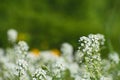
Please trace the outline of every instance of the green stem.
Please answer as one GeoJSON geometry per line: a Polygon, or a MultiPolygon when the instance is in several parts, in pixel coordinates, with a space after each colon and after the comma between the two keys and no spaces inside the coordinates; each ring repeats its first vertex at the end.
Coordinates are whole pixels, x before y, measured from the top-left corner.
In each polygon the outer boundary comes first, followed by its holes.
{"type": "Polygon", "coordinates": [[[18,80],[20,80],[20,78],[21,76],[19,71],[18,80]]]}

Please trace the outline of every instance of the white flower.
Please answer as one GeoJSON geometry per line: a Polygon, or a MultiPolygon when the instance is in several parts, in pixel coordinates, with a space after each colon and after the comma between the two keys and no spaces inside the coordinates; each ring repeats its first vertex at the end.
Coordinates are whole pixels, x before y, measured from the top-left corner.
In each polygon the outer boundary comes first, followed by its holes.
{"type": "Polygon", "coordinates": [[[20,59],[17,61],[16,70],[17,73],[15,74],[20,76],[25,74],[28,67],[28,65],[26,61],[22,59],[20,59]]]}
{"type": "Polygon", "coordinates": [[[111,66],[110,61],[111,60],[103,59],[102,61],[103,71],[105,72],[109,70],[111,66]]]}
{"type": "Polygon", "coordinates": [[[19,54],[27,54],[27,52],[29,48],[29,47],[25,41],[20,41],[19,40],[18,45],[15,46],[15,52],[19,54]]]}
{"type": "Polygon", "coordinates": [[[61,57],[60,59],[56,61],[56,62],[52,64],[52,71],[53,75],[59,78],[61,77],[63,73],[66,69],[67,67],[63,59],[61,57]]]}
{"type": "Polygon", "coordinates": [[[103,45],[105,40],[103,35],[99,34],[94,35],[96,34],[90,34],[90,36],[89,34],[87,38],[86,36],[80,37],[79,44],[80,42],[80,47],[77,49],[79,49],[79,53],[75,54],[77,55],[81,55],[78,57],[81,59],[77,59],[77,56],[76,59],[81,61],[78,62],[83,62],[85,64],[87,71],[91,74],[89,75],[93,78],[96,78],[95,74],[96,75],[100,77],[101,73],[101,59],[99,51],[100,51],[100,47],[103,45]]]}
{"type": "Polygon", "coordinates": [[[63,43],[61,49],[62,53],[67,55],[71,55],[73,53],[73,49],[72,45],[71,45],[68,43],[63,43]]]}
{"type": "Polygon", "coordinates": [[[82,76],[76,75],[75,76],[74,80],[84,80],[80,77],[82,76]]]}
{"type": "Polygon", "coordinates": [[[110,53],[108,57],[109,57],[109,59],[113,61],[117,64],[119,63],[119,57],[118,53],[114,52],[115,53],[110,53]]]}
{"type": "Polygon", "coordinates": [[[1,47],[0,49],[0,56],[3,56],[4,55],[4,51],[1,47]]]}
{"type": "Polygon", "coordinates": [[[46,72],[41,68],[40,68],[38,69],[37,69],[33,75],[33,80],[47,80],[46,72]]]}
{"type": "Polygon", "coordinates": [[[61,49],[62,55],[68,62],[72,62],[73,60],[73,49],[72,45],[71,45],[68,43],[63,43],[61,49]]]}
{"type": "Polygon", "coordinates": [[[101,80],[113,80],[111,76],[107,76],[107,77],[102,76],[100,79],[101,80]]]}
{"type": "Polygon", "coordinates": [[[78,63],[82,63],[83,62],[84,54],[83,52],[77,51],[75,54],[75,59],[78,63]]]}
{"type": "Polygon", "coordinates": [[[9,29],[7,33],[8,37],[8,40],[11,42],[15,42],[17,38],[18,33],[17,32],[15,29],[9,29]]]}
{"type": "Polygon", "coordinates": [[[47,80],[52,80],[52,76],[47,76],[47,80]]]}
{"type": "Polygon", "coordinates": [[[43,63],[48,63],[56,61],[58,57],[53,55],[51,51],[41,51],[40,54],[40,59],[41,59],[43,63]]]}
{"type": "Polygon", "coordinates": [[[19,44],[19,46],[22,51],[28,51],[29,48],[26,42],[24,41],[19,41],[18,46],[19,44]]]}
{"type": "Polygon", "coordinates": [[[70,70],[71,76],[73,76],[78,73],[79,69],[79,65],[76,63],[71,63],[70,65],[69,63],[68,69],[70,70]]]}
{"type": "Polygon", "coordinates": [[[99,34],[93,35],[95,34],[91,34],[89,35],[87,36],[89,37],[84,37],[86,36],[80,37],[79,43],[80,41],[80,45],[79,49],[83,51],[82,52],[89,54],[91,54],[93,51],[96,52],[100,51],[100,46],[105,44],[104,43],[105,40],[103,35],[99,34]]]}

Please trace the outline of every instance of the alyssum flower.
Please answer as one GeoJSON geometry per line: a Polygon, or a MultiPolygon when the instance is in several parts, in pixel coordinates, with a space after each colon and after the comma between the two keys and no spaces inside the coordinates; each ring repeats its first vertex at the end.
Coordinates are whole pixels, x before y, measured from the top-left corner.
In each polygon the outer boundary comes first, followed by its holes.
{"type": "Polygon", "coordinates": [[[105,44],[104,43],[105,40],[103,35],[99,34],[93,35],[95,34],[90,34],[90,36],[89,34],[87,38],[86,36],[80,37],[79,43],[80,43],[79,51],[82,56],[83,54],[83,56],[79,58],[82,58],[82,62],[85,66],[87,70],[90,74],[91,79],[99,79],[101,75],[101,59],[99,51],[100,53],[100,47],[105,44]]]}

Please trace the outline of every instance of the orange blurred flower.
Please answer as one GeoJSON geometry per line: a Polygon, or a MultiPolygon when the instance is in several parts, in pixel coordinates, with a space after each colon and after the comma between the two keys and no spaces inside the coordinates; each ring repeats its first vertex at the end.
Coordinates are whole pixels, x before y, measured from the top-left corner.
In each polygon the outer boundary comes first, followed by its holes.
{"type": "Polygon", "coordinates": [[[52,51],[51,49],[52,54],[56,56],[60,56],[60,51],[57,49],[53,49],[52,51]]]}
{"type": "Polygon", "coordinates": [[[35,48],[36,49],[32,49],[32,54],[36,56],[39,56],[40,52],[39,50],[35,48]]]}

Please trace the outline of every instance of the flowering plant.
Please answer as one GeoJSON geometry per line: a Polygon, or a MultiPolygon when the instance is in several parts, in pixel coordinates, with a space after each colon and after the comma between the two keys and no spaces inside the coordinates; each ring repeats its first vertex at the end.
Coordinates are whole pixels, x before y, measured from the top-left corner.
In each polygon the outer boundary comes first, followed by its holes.
{"type": "Polygon", "coordinates": [[[12,38],[10,38],[11,35],[9,35],[9,39],[12,43],[13,44],[14,44],[12,48],[3,49],[2,47],[0,50],[0,80],[119,80],[120,76],[119,61],[119,56],[117,52],[112,52],[108,54],[108,58],[104,59],[101,56],[101,50],[104,45],[105,39],[103,35],[99,34],[91,34],[86,37],[87,36],[80,37],[79,42],[80,45],[77,50],[76,53],[73,52],[73,47],[68,43],[63,43],[61,49],[61,55],[57,55],[52,51],[44,51],[38,52],[38,55],[34,54],[34,52],[29,51],[29,48],[26,42],[24,41],[19,41],[18,44],[15,44],[15,37],[13,41],[12,38]]]}

